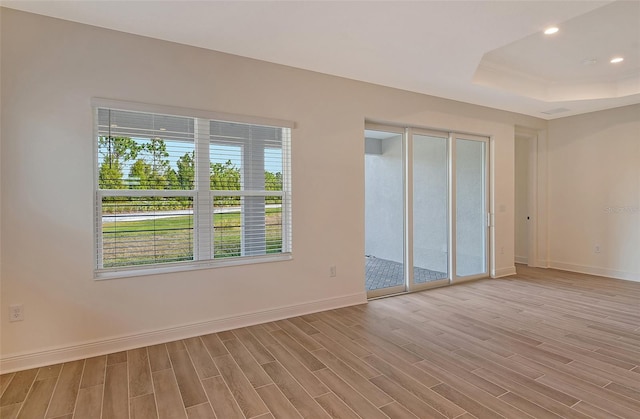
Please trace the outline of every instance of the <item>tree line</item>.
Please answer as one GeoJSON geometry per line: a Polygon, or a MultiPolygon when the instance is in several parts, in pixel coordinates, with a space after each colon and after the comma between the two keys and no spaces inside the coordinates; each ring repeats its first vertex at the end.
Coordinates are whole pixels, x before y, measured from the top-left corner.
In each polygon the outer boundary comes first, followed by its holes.
{"type": "MultiPolygon", "coordinates": [[[[171,166],[165,141],[160,138],[151,138],[148,142],[140,143],[129,137],[98,137],[99,155],[99,189],[188,190],[194,189],[195,177],[195,166],[194,151],[188,152],[178,158],[176,163],[177,171],[171,166]],[[128,173],[124,173],[128,167],[128,173]]],[[[241,171],[230,159],[223,163],[210,163],[210,190],[241,190],[241,171]]],[[[265,190],[282,191],[282,174],[265,171],[265,190]]],[[[174,209],[186,207],[188,198],[177,197],[168,200],[163,198],[164,205],[162,209],[174,209]]],[[[216,203],[220,205],[239,205],[239,197],[216,197],[216,203]]],[[[108,197],[120,199],[108,199],[104,201],[127,201],[122,197],[108,197]]],[[[280,203],[279,199],[272,198],[269,203],[280,203]]]]}
{"type": "MultiPolygon", "coordinates": [[[[140,143],[128,137],[100,137],[98,146],[102,157],[99,170],[99,188],[104,189],[177,189],[187,190],[193,189],[195,180],[195,163],[193,151],[185,153],[177,161],[177,170],[171,167],[165,140],[158,138],[152,138],[146,143],[140,143]],[[128,165],[129,173],[125,176],[124,170],[128,165]]],[[[241,171],[229,160],[224,163],[210,163],[210,190],[240,190],[241,171]]],[[[282,173],[265,171],[265,190],[282,191],[282,173]]]]}

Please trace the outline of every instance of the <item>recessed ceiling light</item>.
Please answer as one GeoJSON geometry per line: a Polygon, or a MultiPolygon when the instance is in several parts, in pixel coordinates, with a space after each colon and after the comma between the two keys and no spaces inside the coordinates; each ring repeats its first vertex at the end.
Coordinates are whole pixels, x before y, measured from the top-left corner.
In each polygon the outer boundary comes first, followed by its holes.
{"type": "Polygon", "coordinates": [[[166,128],[159,128],[160,131],[166,131],[166,128]]]}
{"type": "Polygon", "coordinates": [[[616,64],[614,63],[619,63],[625,60],[624,59],[623,57],[614,57],[614,58],[610,60],[610,62],[616,64]]]}
{"type": "Polygon", "coordinates": [[[557,27],[550,27],[544,30],[544,34],[549,35],[557,33],[559,30],[559,28],[557,27]]]}

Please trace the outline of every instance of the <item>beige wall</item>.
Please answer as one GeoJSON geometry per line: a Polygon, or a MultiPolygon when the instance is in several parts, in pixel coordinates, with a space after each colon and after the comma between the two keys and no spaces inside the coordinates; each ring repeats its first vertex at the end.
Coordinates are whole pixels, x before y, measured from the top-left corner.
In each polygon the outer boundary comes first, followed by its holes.
{"type": "MultiPolygon", "coordinates": [[[[1,130],[2,122],[2,93],[2,55],[0,52],[0,331],[5,321],[5,317],[8,315],[6,306],[4,304],[1,298],[3,293],[2,286],[2,218],[2,179],[3,175],[2,166],[2,128],[1,130]]],[[[0,7],[0,29],[1,29],[2,15],[4,8],[0,7]]],[[[0,51],[1,53],[2,39],[2,29],[0,32],[0,51]]],[[[0,347],[1,349],[2,335],[0,332],[0,347]]],[[[0,360],[2,353],[0,349],[0,360]]]]}
{"type": "Polygon", "coordinates": [[[549,121],[548,169],[549,177],[549,236],[550,266],[558,268],[640,281],[640,104],[615,109],[549,121]],[[600,253],[593,252],[596,245],[601,247],[600,253]]]}
{"type": "Polygon", "coordinates": [[[454,130],[491,136],[496,217],[495,244],[504,251],[494,255],[494,274],[505,274],[513,271],[514,249],[514,125],[545,130],[547,122],[525,116],[334,77],[249,59],[4,9],[1,23],[2,141],[2,228],[1,309],[4,314],[9,304],[24,303],[25,321],[10,324],[2,317],[0,353],[10,367],[28,365],[124,347],[318,309],[364,301],[364,119],[454,130]],[[91,99],[97,97],[293,120],[298,128],[293,130],[293,235],[294,259],[290,261],[102,281],[93,280],[93,143],[91,99]],[[337,277],[329,278],[329,265],[337,265],[337,277]]]}

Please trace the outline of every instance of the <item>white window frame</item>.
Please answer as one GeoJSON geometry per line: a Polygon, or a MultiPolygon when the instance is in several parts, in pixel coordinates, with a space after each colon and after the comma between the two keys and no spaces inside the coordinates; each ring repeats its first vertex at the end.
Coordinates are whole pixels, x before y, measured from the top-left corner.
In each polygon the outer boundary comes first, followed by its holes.
{"type": "Polygon", "coordinates": [[[94,207],[96,212],[94,234],[95,279],[104,279],[139,276],[221,267],[290,260],[292,259],[291,234],[291,133],[296,124],[290,121],[217,112],[138,103],[96,98],[90,101],[95,119],[93,140],[94,148],[94,207]],[[194,143],[196,169],[194,190],[184,190],[100,189],[98,179],[100,165],[97,146],[98,129],[97,116],[99,108],[135,112],[141,112],[194,118],[196,132],[194,143]],[[194,261],[172,262],[103,268],[102,237],[102,198],[109,196],[152,197],[191,197],[194,217],[193,235],[194,261]],[[211,120],[284,128],[289,129],[290,138],[283,139],[282,174],[283,183],[281,191],[223,190],[210,190],[209,167],[209,148],[210,144],[209,125],[211,120]],[[282,253],[222,258],[214,258],[213,235],[214,196],[278,196],[282,198],[282,253]],[[206,170],[197,168],[205,166],[206,170]]]}

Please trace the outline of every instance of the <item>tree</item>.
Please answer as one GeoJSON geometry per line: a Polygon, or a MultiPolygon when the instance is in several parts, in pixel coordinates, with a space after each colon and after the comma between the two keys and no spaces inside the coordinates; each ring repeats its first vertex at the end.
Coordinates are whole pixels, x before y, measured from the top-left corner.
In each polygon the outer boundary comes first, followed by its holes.
{"type": "Polygon", "coordinates": [[[178,169],[177,176],[178,183],[180,189],[193,189],[194,185],[195,176],[194,153],[193,151],[189,153],[186,153],[178,159],[177,164],[178,169]]]}
{"type": "Polygon", "coordinates": [[[166,149],[166,145],[164,141],[160,138],[156,137],[151,139],[148,143],[143,146],[145,150],[149,153],[151,161],[149,162],[152,166],[153,170],[157,175],[164,176],[170,167],[169,160],[168,161],[169,154],[166,149]]]}
{"type": "Polygon", "coordinates": [[[148,143],[139,145],[138,158],[130,168],[129,176],[131,180],[131,184],[134,189],[171,189],[173,185],[177,185],[177,174],[171,169],[168,157],[169,157],[164,140],[158,137],[150,139],[148,143]]]}
{"type": "Polygon", "coordinates": [[[240,190],[240,170],[229,160],[225,163],[210,163],[210,186],[211,190],[240,190]]]}
{"type": "Polygon", "coordinates": [[[102,157],[104,162],[111,164],[118,162],[122,163],[123,162],[136,159],[138,154],[142,148],[136,141],[128,137],[99,137],[98,142],[99,152],[102,157]]]}
{"type": "Polygon", "coordinates": [[[170,168],[166,173],[166,184],[168,189],[180,189],[180,185],[178,179],[177,173],[174,169],[170,168]]]}
{"type": "Polygon", "coordinates": [[[105,159],[101,164],[99,170],[99,189],[125,189],[126,187],[123,181],[123,175],[121,167],[119,162],[114,162],[110,163],[105,159]]]}
{"type": "Polygon", "coordinates": [[[282,175],[280,172],[274,173],[265,170],[265,190],[274,191],[282,191],[282,175]]]}
{"type": "Polygon", "coordinates": [[[142,159],[137,159],[131,167],[129,175],[130,180],[130,184],[133,189],[156,189],[151,187],[152,169],[151,165],[146,162],[142,159]]]}
{"type": "Polygon", "coordinates": [[[168,158],[169,154],[166,149],[166,143],[160,138],[156,137],[151,139],[144,147],[145,151],[149,154],[148,159],[150,160],[151,172],[148,179],[150,189],[169,189],[170,185],[167,178],[171,169],[168,158]]]}
{"type": "Polygon", "coordinates": [[[98,151],[102,161],[99,170],[99,187],[102,189],[125,189],[123,170],[123,166],[127,161],[135,159],[142,148],[132,139],[128,137],[98,137],[98,151]]]}
{"type": "MultiPolygon", "coordinates": [[[[240,170],[232,164],[231,160],[229,160],[225,163],[210,163],[210,190],[240,190],[240,170]]],[[[235,206],[239,205],[240,197],[224,197],[218,196],[214,198],[217,205],[222,205],[235,206]]]]}

